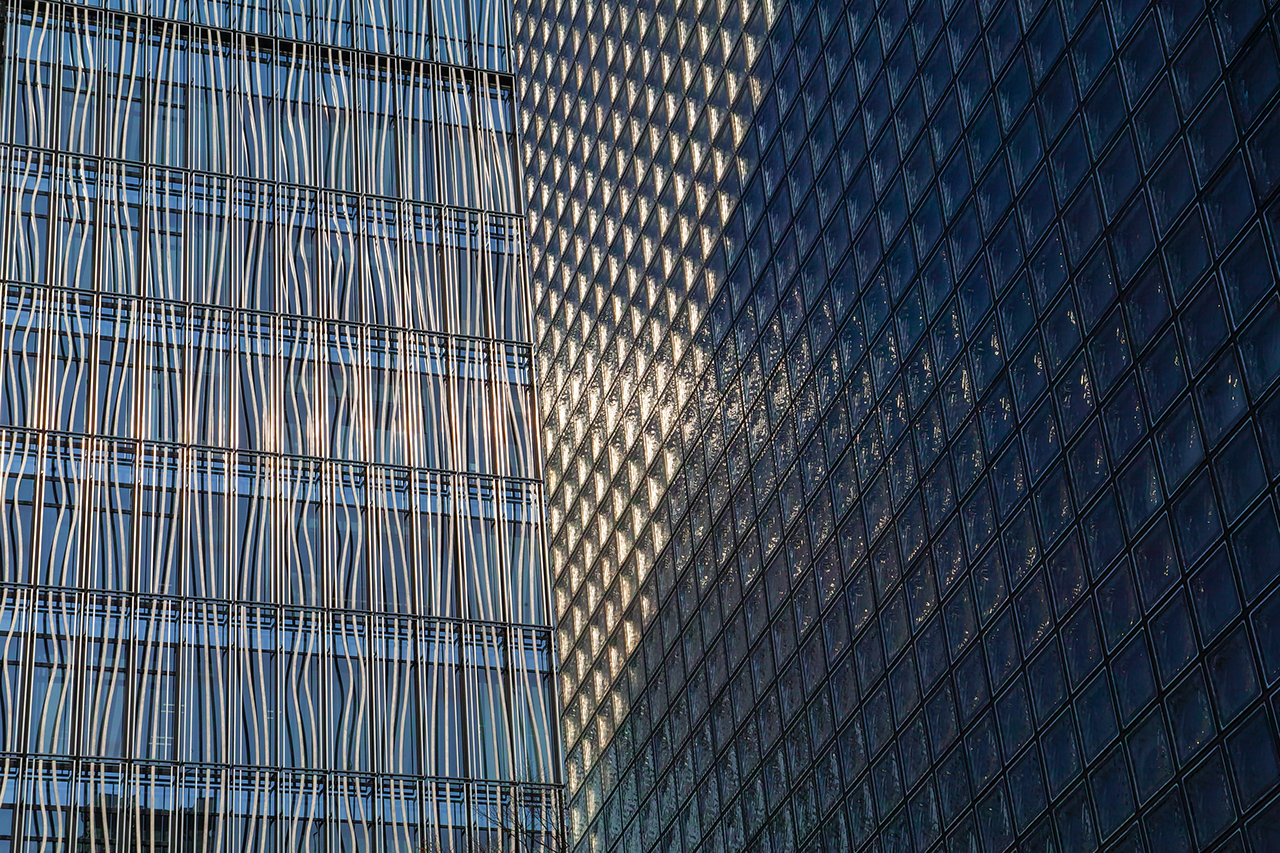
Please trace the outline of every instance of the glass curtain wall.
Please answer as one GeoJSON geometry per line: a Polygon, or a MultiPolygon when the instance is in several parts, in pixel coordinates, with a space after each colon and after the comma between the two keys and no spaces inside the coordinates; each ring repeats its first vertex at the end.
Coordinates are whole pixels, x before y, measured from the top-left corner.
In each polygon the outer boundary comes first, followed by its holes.
{"type": "Polygon", "coordinates": [[[548,584],[542,567],[542,503],[507,6],[498,0],[209,2],[93,3],[16,0],[5,4],[0,123],[0,794],[0,850],[295,851],[540,850],[555,842],[559,773],[548,584]]]}
{"type": "Polygon", "coordinates": [[[1274,851],[1280,848],[1280,525],[1276,511],[1280,473],[1280,64],[1275,0],[655,0],[627,4],[518,0],[514,26],[530,203],[530,238],[565,751],[567,835],[577,851],[893,851],[1274,851]]]}

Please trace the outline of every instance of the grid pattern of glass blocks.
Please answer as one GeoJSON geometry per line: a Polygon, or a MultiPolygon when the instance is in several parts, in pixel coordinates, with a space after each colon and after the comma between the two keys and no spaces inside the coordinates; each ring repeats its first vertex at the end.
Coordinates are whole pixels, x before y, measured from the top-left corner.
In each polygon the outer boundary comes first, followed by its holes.
{"type": "Polygon", "coordinates": [[[1280,842],[1280,523],[1280,297],[1275,270],[1280,244],[1280,23],[1275,2],[1170,0],[660,0],[623,4],[519,0],[513,28],[529,223],[566,771],[567,836],[578,850],[830,851],[1276,850],[1280,842]]]}
{"type": "Polygon", "coordinates": [[[5,4],[0,134],[0,850],[295,851],[537,850],[553,843],[561,814],[549,586],[542,567],[542,487],[533,402],[532,342],[505,3],[488,0],[410,2],[53,2],[17,0],[5,4]]]}

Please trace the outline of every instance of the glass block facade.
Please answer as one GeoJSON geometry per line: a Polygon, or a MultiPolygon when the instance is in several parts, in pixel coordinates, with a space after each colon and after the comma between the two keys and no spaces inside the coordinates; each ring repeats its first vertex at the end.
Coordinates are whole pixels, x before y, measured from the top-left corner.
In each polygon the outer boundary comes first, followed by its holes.
{"type": "Polygon", "coordinates": [[[560,811],[548,584],[542,570],[542,485],[533,403],[531,340],[506,6],[496,0],[409,2],[33,2],[4,4],[0,161],[0,662],[0,851],[517,851],[551,845],[560,811]]]}
{"type": "Polygon", "coordinates": [[[1280,19],[1262,0],[882,0],[652,0],[638,4],[519,0],[513,26],[529,225],[565,757],[567,835],[577,850],[793,851],[1224,850],[1280,850],[1280,523],[1280,304],[1275,267],[1280,246],[1280,19]]]}

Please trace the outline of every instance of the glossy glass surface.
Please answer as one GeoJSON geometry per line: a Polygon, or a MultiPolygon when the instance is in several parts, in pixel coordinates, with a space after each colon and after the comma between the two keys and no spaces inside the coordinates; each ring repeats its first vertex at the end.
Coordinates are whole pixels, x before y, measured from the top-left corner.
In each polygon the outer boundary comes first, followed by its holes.
{"type": "Polygon", "coordinates": [[[504,4],[304,3],[6,3],[0,138],[0,690],[0,850],[333,851],[506,850],[551,842],[560,811],[548,584],[543,571],[541,471],[534,424],[531,340],[504,4]]]}
{"type": "Polygon", "coordinates": [[[1280,311],[1275,262],[1280,243],[1280,81],[1275,4],[1050,0],[585,3],[520,0],[513,29],[521,108],[557,631],[570,841],[580,850],[740,851],[1275,850],[1280,829],[1277,683],[1280,679],[1280,538],[1276,506],[1280,459],[1280,311]]]}

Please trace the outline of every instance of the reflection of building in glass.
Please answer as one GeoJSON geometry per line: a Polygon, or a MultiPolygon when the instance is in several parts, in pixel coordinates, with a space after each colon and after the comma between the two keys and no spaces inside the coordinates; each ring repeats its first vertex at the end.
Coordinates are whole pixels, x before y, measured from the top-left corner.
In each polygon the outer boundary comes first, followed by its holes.
{"type": "Polygon", "coordinates": [[[524,0],[516,13],[540,382],[565,743],[567,833],[580,850],[914,851],[1275,849],[1280,830],[1277,682],[1280,677],[1280,605],[1276,487],[1280,469],[1280,306],[1276,286],[1280,125],[1276,16],[1261,3],[986,0],[601,4],[524,0]]]}
{"type": "Polygon", "coordinates": [[[179,2],[114,6],[16,0],[4,6],[0,371],[0,848],[44,849],[57,838],[82,850],[504,850],[549,844],[559,811],[550,625],[540,553],[541,476],[533,425],[530,339],[505,5],[495,0],[344,4],[179,2]]]}

